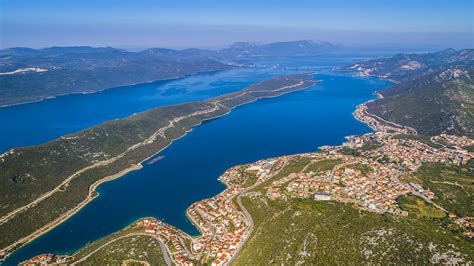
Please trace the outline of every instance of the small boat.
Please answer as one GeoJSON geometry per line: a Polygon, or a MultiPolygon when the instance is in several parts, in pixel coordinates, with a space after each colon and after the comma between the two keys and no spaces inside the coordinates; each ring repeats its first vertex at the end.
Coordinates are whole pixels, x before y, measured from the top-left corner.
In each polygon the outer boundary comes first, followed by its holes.
{"type": "Polygon", "coordinates": [[[147,164],[151,164],[155,163],[160,160],[164,158],[166,156],[159,156],[155,158],[154,158],[151,160],[147,162],[147,164]]]}

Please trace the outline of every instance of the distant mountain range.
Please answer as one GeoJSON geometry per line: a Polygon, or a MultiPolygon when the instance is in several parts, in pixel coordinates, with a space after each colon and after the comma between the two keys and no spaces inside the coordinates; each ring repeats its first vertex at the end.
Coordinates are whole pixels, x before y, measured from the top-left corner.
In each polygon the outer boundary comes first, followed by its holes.
{"type": "Polygon", "coordinates": [[[377,92],[384,98],[368,103],[368,112],[379,116],[387,120],[415,128],[421,135],[435,135],[444,133],[474,137],[474,49],[466,49],[459,51],[448,49],[436,53],[418,54],[399,54],[389,58],[371,60],[342,68],[346,70],[357,70],[363,75],[370,75],[382,77],[400,83],[377,92]]]}
{"type": "Polygon", "coordinates": [[[38,100],[53,96],[83,92],[93,92],[113,87],[183,76],[200,72],[223,70],[232,66],[207,58],[181,59],[170,60],[144,53],[136,53],[110,48],[72,47],[55,47],[38,50],[19,48],[10,49],[1,51],[4,55],[0,56],[0,100],[0,105],[13,104],[38,100]]]}
{"type": "MultiPolygon", "coordinates": [[[[228,59],[251,56],[284,56],[307,55],[312,55],[340,50],[343,46],[342,44],[334,44],[324,41],[299,40],[295,41],[279,42],[265,44],[246,42],[238,42],[231,45],[230,47],[221,49],[203,49],[191,48],[182,50],[178,50],[165,48],[151,48],[135,53],[141,55],[159,56],[165,58],[177,59],[206,57],[215,59],[224,58],[228,59]]],[[[118,49],[110,47],[101,47],[97,48],[86,46],[74,46],[72,47],[52,47],[40,49],[35,49],[22,47],[18,47],[0,50],[0,56],[44,56],[56,54],[82,54],[112,52],[120,52],[127,53],[128,51],[122,49],[118,49]]]]}
{"type": "Polygon", "coordinates": [[[234,44],[228,48],[216,51],[215,56],[217,57],[230,58],[237,57],[260,56],[283,56],[306,55],[313,55],[340,50],[343,47],[342,44],[334,44],[322,41],[300,40],[301,41],[280,42],[265,44],[258,44],[246,42],[240,42],[234,44]]]}
{"type": "Polygon", "coordinates": [[[366,76],[377,76],[399,82],[408,80],[419,77],[426,74],[434,73],[452,66],[474,66],[474,49],[466,49],[458,51],[451,49],[447,49],[435,53],[413,54],[398,54],[389,58],[374,59],[348,66],[342,69],[349,70],[355,70],[366,76]]]}
{"type": "Polygon", "coordinates": [[[278,56],[311,55],[335,51],[341,48],[341,44],[333,44],[326,42],[318,42],[306,40],[265,44],[243,43],[237,43],[227,48],[217,50],[203,49],[193,49],[177,50],[162,48],[153,48],[138,52],[130,52],[125,50],[108,47],[95,48],[86,46],[68,47],[53,47],[41,49],[35,49],[20,47],[0,50],[0,84],[2,88],[0,92],[0,106],[38,100],[53,96],[82,92],[93,92],[113,87],[183,76],[200,72],[224,70],[236,66],[231,62],[236,62],[242,59],[258,56],[278,56]]]}

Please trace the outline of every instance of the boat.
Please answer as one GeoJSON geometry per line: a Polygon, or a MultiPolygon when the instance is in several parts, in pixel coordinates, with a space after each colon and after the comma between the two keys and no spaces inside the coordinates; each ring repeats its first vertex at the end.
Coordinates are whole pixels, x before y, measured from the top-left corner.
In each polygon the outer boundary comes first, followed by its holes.
{"type": "Polygon", "coordinates": [[[151,160],[147,162],[147,164],[151,164],[155,163],[160,160],[161,160],[166,156],[159,156],[155,158],[154,158],[151,160]]]}

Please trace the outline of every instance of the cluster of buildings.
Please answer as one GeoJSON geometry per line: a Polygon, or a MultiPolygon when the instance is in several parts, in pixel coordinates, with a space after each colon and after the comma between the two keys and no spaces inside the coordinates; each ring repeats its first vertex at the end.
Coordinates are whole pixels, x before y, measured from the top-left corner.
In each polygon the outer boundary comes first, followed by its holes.
{"type": "Polygon", "coordinates": [[[354,202],[362,208],[377,212],[387,212],[397,214],[404,214],[397,206],[396,198],[400,195],[410,192],[410,187],[397,179],[400,174],[398,170],[388,168],[377,162],[371,162],[361,157],[354,157],[341,154],[336,157],[342,161],[334,167],[334,169],[322,171],[318,173],[308,172],[293,173],[279,180],[275,180],[267,189],[267,194],[270,198],[293,197],[307,198],[312,196],[316,200],[336,200],[344,202],[354,202]],[[363,173],[355,167],[363,165],[369,169],[368,173],[363,173]]]}
{"type": "Polygon", "coordinates": [[[192,248],[193,252],[198,253],[200,257],[200,262],[209,262],[216,265],[224,264],[229,261],[236,252],[243,240],[250,233],[249,222],[246,216],[237,210],[236,206],[232,203],[232,199],[239,194],[242,190],[240,186],[237,185],[233,186],[229,186],[225,191],[214,197],[200,201],[191,205],[188,209],[187,213],[189,218],[197,225],[201,232],[201,236],[192,240],[192,248]]]}
{"type": "Polygon", "coordinates": [[[430,139],[435,142],[440,144],[444,143],[455,147],[461,147],[474,146],[474,140],[466,136],[458,136],[454,135],[440,134],[440,135],[431,137],[433,138],[430,139]]]}
{"type": "Polygon", "coordinates": [[[199,228],[201,235],[195,238],[190,237],[181,231],[154,218],[144,218],[143,223],[144,229],[146,233],[155,234],[161,238],[165,239],[173,261],[180,265],[190,265],[194,262],[215,265],[227,265],[250,234],[252,225],[251,218],[246,216],[233,201],[239,194],[244,191],[243,185],[247,183],[245,172],[257,175],[256,184],[263,182],[270,176],[271,170],[282,166],[284,161],[281,159],[275,160],[271,159],[260,161],[248,166],[236,166],[226,171],[219,179],[228,186],[223,192],[211,198],[202,200],[191,205],[187,210],[187,214],[191,221],[199,228]],[[183,239],[187,239],[190,244],[189,251],[185,248],[183,239]]]}
{"type": "Polygon", "coordinates": [[[375,132],[373,133],[356,136],[346,136],[346,142],[345,142],[340,146],[345,147],[347,147],[353,149],[361,148],[362,147],[368,143],[377,143],[381,145],[382,145],[383,141],[383,139],[386,135],[386,133],[380,132],[375,132]]]}
{"type": "MultiPolygon", "coordinates": [[[[362,136],[352,136],[350,142],[355,143],[363,143],[367,141],[376,141],[382,144],[379,148],[365,151],[363,155],[363,159],[355,159],[358,160],[368,160],[365,162],[361,162],[369,165],[377,175],[377,180],[379,184],[383,182],[388,185],[400,188],[400,184],[409,191],[428,200],[433,199],[435,195],[430,191],[415,183],[402,183],[397,179],[402,174],[416,170],[424,162],[434,162],[455,164],[459,165],[465,163],[474,157],[474,154],[462,149],[453,149],[444,147],[440,148],[435,148],[425,143],[413,139],[399,138],[394,138],[392,134],[379,132],[366,134],[362,136]],[[394,163],[379,163],[381,158],[387,158],[394,163]]],[[[406,190],[397,190],[401,193],[406,190]]],[[[346,157],[345,159],[354,160],[346,157]]]]}
{"type": "Polygon", "coordinates": [[[366,103],[358,105],[356,109],[353,113],[354,117],[363,123],[367,124],[371,128],[375,131],[386,132],[395,132],[407,134],[416,134],[416,130],[412,128],[400,125],[383,119],[367,112],[368,106],[367,108],[367,103],[373,101],[371,100],[366,103]]]}
{"type": "Polygon", "coordinates": [[[450,214],[454,217],[450,217],[454,219],[457,224],[467,229],[464,233],[465,236],[471,239],[474,238],[474,217],[468,217],[458,218],[456,215],[452,214],[450,214]]]}
{"type": "Polygon", "coordinates": [[[179,265],[192,265],[191,259],[195,258],[187,250],[184,243],[183,239],[190,239],[190,237],[182,231],[155,218],[143,218],[143,224],[145,232],[151,234],[155,234],[166,242],[170,256],[173,261],[179,265]]]}
{"type": "MultiPolygon", "coordinates": [[[[340,146],[323,146],[319,157],[310,154],[314,162],[325,159],[339,159],[340,161],[333,169],[316,173],[305,171],[297,173],[292,173],[287,176],[272,182],[267,188],[267,197],[272,198],[298,197],[303,198],[313,197],[317,200],[336,200],[344,202],[350,201],[367,210],[381,213],[386,212],[401,215],[408,214],[399,208],[396,199],[401,195],[409,193],[415,194],[429,201],[435,197],[433,192],[415,183],[407,183],[400,181],[399,177],[418,168],[424,162],[435,162],[457,164],[462,164],[473,158],[473,154],[461,149],[441,148],[437,149],[420,141],[402,138],[396,139],[393,134],[382,132],[377,132],[356,136],[347,137],[347,142],[340,146]],[[370,143],[376,143],[375,147],[364,150],[360,156],[348,155],[342,151],[346,147],[355,149],[367,146],[370,143]],[[380,158],[387,158],[394,163],[386,163],[380,158]]],[[[444,139],[449,139],[450,143],[456,142],[461,148],[473,141],[466,137],[457,137],[443,136],[444,139]]]]}
{"type": "Polygon", "coordinates": [[[248,187],[248,174],[255,175],[256,177],[255,184],[263,182],[273,175],[276,170],[281,169],[284,165],[288,158],[293,156],[282,156],[278,158],[262,160],[256,162],[249,165],[237,166],[233,167],[229,169],[218,179],[229,186],[239,186],[244,189],[248,187]]]}
{"type": "Polygon", "coordinates": [[[382,156],[384,155],[392,159],[400,162],[412,170],[416,170],[418,166],[420,166],[422,162],[432,162],[449,163],[459,165],[467,162],[472,157],[469,152],[462,150],[444,148],[442,149],[437,149],[429,145],[416,140],[406,139],[392,139],[384,141],[386,142],[382,149],[377,151],[378,154],[382,156]]]}
{"type": "Polygon", "coordinates": [[[347,166],[340,167],[334,172],[333,183],[335,184],[334,189],[334,193],[343,201],[352,201],[356,203],[362,208],[381,213],[386,212],[396,214],[405,214],[399,209],[396,198],[411,191],[408,187],[397,178],[402,174],[399,170],[384,166],[384,165],[375,161],[370,161],[362,159],[354,164],[354,159],[344,155],[344,162],[349,163],[347,166]],[[358,164],[369,169],[367,173],[363,173],[358,168],[358,164]]]}
{"type": "Polygon", "coordinates": [[[37,265],[49,265],[53,263],[64,263],[66,260],[67,256],[58,255],[52,254],[42,254],[29,259],[26,263],[25,261],[24,265],[30,266],[37,265]]]}

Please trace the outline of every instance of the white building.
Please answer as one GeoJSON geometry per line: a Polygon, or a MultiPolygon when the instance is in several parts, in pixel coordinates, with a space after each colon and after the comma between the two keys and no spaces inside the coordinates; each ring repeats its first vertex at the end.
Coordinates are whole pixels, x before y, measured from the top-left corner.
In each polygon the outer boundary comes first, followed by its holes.
{"type": "Polygon", "coordinates": [[[316,192],[314,195],[314,199],[317,200],[323,201],[327,201],[331,200],[331,195],[330,193],[322,192],[316,192]]]}

